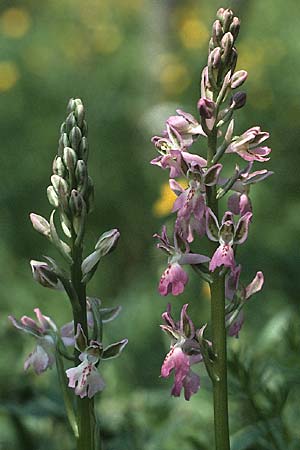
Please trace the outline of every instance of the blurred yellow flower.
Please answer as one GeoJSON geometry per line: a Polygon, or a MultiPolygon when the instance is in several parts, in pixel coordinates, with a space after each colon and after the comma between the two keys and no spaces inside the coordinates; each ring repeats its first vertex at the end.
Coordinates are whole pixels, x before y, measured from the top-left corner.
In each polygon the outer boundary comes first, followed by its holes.
{"type": "Polygon", "coordinates": [[[19,77],[19,71],[17,67],[13,62],[7,61],[4,61],[0,62],[0,92],[4,92],[7,91],[13,87],[16,83],[19,77]]]}
{"type": "Polygon", "coordinates": [[[119,28],[113,24],[103,24],[96,27],[93,34],[92,38],[93,46],[96,52],[108,54],[116,52],[122,43],[123,37],[119,28]]]}
{"type": "Polygon", "coordinates": [[[189,49],[198,49],[204,46],[206,46],[209,39],[209,34],[208,30],[201,20],[194,18],[186,18],[182,23],[179,30],[179,35],[183,46],[189,49]]]}
{"type": "Polygon", "coordinates": [[[31,22],[30,16],[27,11],[23,8],[7,8],[2,14],[0,18],[0,24],[2,33],[7,36],[13,38],[20,38],[26,34],[30,26],[31,22]]]}
{"type": "Polygon", "coordinates": [[[160,82],[163,89],[166,94],[179,94],[183,92],[187,88],[191,81],[187,67],[183,63],[174,61],[166,64],[162,69],[160,73],[160,82]]]}
{"type": "MultiPolygon", "coordinates": [[[[162,217],[167,215],[171,213],[175,199],[177,198],[176,195],[171,189],[168,182],[166,182],[162,186],[161,185],[160,196],[156,201],[153,206],[153,212],[156,217],[162,217]]],[[[187,188],[187,184],[185,180],[180,180],[179,183],[183,188],[187,188]]]]}

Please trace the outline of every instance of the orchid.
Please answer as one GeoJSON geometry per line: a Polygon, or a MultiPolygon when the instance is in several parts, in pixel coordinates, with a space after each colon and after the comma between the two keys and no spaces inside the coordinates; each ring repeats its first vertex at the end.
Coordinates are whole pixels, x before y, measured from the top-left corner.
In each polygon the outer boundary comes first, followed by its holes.
{"type": "Polygon", "coordinates": [[[119,355],[127,344],[128,340],[126,339],[111,345],[103,349],[103,345],[99,341],[91,340],[89,344],[80,324],[78,324],[77,331],[75,338],[75,346],[77,350],[81,352],[79,356],[81,363],[75,367],[66,370],[66,374],[69,380],[68,387],[75,389],[75,394],[82,398],[86,397],[91,398],[99,391],[103,391],[105,384],[97,368],[97,367],[101,359],[110,359],[119,356],[119,355]]]}
{"type": "MultiPolygon", "coordinates": [[[[104,382],[98,370],[100,362],[118,356],[127,344],[127,338],[103,348],[103,325],[114,319],[120,311],[120,307],[103,307],[99,298],[87,296],[87,285],[95,274],[101,260],[115,249],[121,235],[117,227],[101,233],[91,253],[84,255],[86,247],[84,240],[88,214],[92,211],[94,195],[94,184],[88,172],[88,158],[89,148],[87,136],[87,123],[85,117],[85,109],[80,98],[71,98],[68,104],[66,117],[61,125],[57,152],[53,160],[51,182],[47,189],[47,197],[53,209],[49,220],[35,213],[30,213],[30,219],[34,229],[53,244],[65,261],[63,265],[50,257],[44,256],[46,262],[31,260],[33,279],[44,287],[63,291],[71,304],[72,318],[58,329],[49,317],[45,316],[36,308],[37,322],[25,316],[18,320],[10,315],[10,319],[15,327],[33,335],[36,340],[36,347],[26,360],[24,365],[25,371],[30,365],[38,375],[55,364],[67,416],[75,437],[77,450],[94,450],[101,447],[101,440],[94,403],[95,394],[104,389],[104,382]],[[74,403],[72,388],[77,398],[74,403]],[[72,361],[73,367],[65,368],[72,361]]],[[[179,163],[175,161],[174,167],[179,167],[179,163]]]]}
{"type": "Polygon", "coordinates": [[[31,365],[35,373],[38,375],[50,368],[51,368],[54,362],[55,336],[57,332],[57,328],[53,321],[47,316],[43,315],[39,308],[35,308],[34,311],[36,315],[37,319],[36,321],[27,316],[23,316],[20,320],[18,320],[12,316],[8,316],[14,326],[18,329],[35,337],[36,341],[36,345],[33,351],[27,357],[24,364],[24,370],[27,370],[31,365]]]}
{"type": "Polygon", "coordinates": [[[195,160],[191,159],[194,164],[191,164],[190,170],[194,177],[190,180],[188,189],[183,189],[181,185],[174,180],[170,178],[170,186],[173,191],[178,197],[174,203],[172,211],[177,213],[177,218],[175,224],[175,232],[185,241],[189,243],[194,240],[194,230],[201,238],[205,233],[205,216],[206,206],[205,199],[206,187],[216,185],[222,166],[221,164],[217,164],[206,170],[200,166],[196,165],[195,160]]]}
{"type": "Polygon", "coordinates": [[[241,136],[236,138],[232,140],[231,144],[226,148],[226,153],[236,153],[246,161],[253,161],[264,162],[269,160],[268,156],[271,151],[269,147],[264,146],[260,146],[260,144],[270,137],[268,132],[262,132],[259,126],[251,128],[244,132],[241,136]]]}
{"type": "Polygon", "coordinates": [[[234,251],[233,246],[237,244],[243,244],[247,238],[249,223],[252,217],[252,212],[247,212],[244,216],[243,215],[235,226],[232,212],[227,211],[224,215],[220,226],[215,215],[210,208],[207,208],[206,221],[207,236],[211,241],[219,242],[219,246],[216,250],[210,262],[209,268],[212,272],[218,267],[223,266],[228,267],[232,270],[234,269],[235,265],[234,251]]]}
{"type": "Polygon", "coordinates": [[[184,388],[186,400],[199,390],[199,377],[190,370],[195,358],[197,362],[203,360],[212,384],[214,396],[214,419],[216,450],[230,450],[228,418],[226,334],[238,337],[244,321],[243,307],[251,296],[262,288],[264,280],[262,272],[258,271],[252,282],[246,288],[239,284],[241,266],[236,259],[236,246],[244,243],[248,236],[249,225],[253,218],[250,191],[251,186],[269,177],[273,173],[265,169],[254,171],[254,164],[268,161],[271,149],[262,144],[269,138],[269,133],[261,131],[259,126],[251,127],[239,136],[234,135],[235,116],[246,104],[247,94],[237,90],[247,81],[248,73],[244,70],[237,70],[237,50],[235,45],[240,29],[240,22],[230,9],[219,8],[213,26],[209,46],[207,64],[201,75],[201,95],[197,103],[199,119],[177,108],[177,115],[168,117],[162,137],[154,136],[152,142],[161,155],[150,162],[169,171],[169,186],[176,196],[172,210],[176,215],[173,229],[174,243],[170,243],[164,225],[161,235],[154,235],[161,241],[157,246],[168,254],[168,265],[160,279],[158,290],[162,296],[170,294],[177,296],[183,293],[188,280],[188,275],[183,268],[184,264],[191,265],[195,273],[209,283],[211,299],[211,342],[203,338],[204,327],[194,331],[194,326],[186,313],[187,304],[181,309],[181,323],[176,324],[171,317],[169,305],[163,317],[166,324],[161,328],[171,336],[171,347],[161,369],[161,375],[166,378],[174,371],[175,379],[171,394],[178,397],[184,388]],[[248,163],[244,169],[236,165],[231,176],[227,179],[222,172],[229,169],[227,163],[221,165],[221,157],[230,161],[230,153],[235,153],[248,163]],[[198,254],[202,242],[206,237],[211,242],[209,256],[198,254]],[[229,199],[222,219],[220,215],[220,200],[229,192],[229,199]],[[196,139],[199,143],[199,154],[192,153],[196,139]],[[179,177],[185,180],[185,188],[180,183],[179,177]],[[185,320],[187,331],[182,327],[185,320]],[[201,152],[206,145],[206,154],[201,152]],[[239,216],[235,221],[234,214],[239,216]]]}
{"type": "Polygon", "coordinates": [[[187,245],[184,254],[179,246],[176,234],[174,232],[174,245],[171,245],[166,231],[165,225],[162,230],[162,234],[154,234],[154,237],[158,238],[161,242],[156,245],[163,250],[169,255],[168,260],[168,265],[161,277],[158,288],[159,292],[163,297],[171,293],[176,296],[182,293],[188,280],[188,276],[181,266],[188,264],[201,264],[209,261],[209,257],[199,254],[189,252],[189,248],[187,245]]]}
{"type": "Polygon", "coordinates": [[[200,135],[206,136],[201,126],[195,118],[194,116],[181,110],[182,109],[177,109],[176,111],[178,115],[176,116],[171,116],[167,119],[166,124],[176,130],[180,135],[183,143],[185,147],[190,147],[193,143],[195,138],[196,138],[200,135]]]}
{"type": "Polygon", "coordinates": [[[171,305],[168,304],[166,313],[161,314],[165,324],[161,326],[162,330],[167,333],[171,340],[170,350],[167,355],[163,363],[161,370],[161,376],[165,378],[169,376],[174,369],[174,383],[171,392],[172,396],[179,397],[183,388],[185,400],[189,400],[191,396],[197,392],[200,387],[200,379],[198,375],[191,370],[191,366],[202,361],[199,342],[197,341],[195,328],[193,323],[187,314],[188,303],[182,307],[180,319],[179,323],[175,323],[171,315],[171,305]]]}

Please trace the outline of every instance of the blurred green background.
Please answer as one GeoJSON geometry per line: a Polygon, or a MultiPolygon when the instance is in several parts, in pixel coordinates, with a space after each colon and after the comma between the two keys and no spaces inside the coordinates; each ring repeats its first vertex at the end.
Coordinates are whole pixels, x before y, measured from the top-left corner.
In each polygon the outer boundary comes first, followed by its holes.
{"type": "Polygon", "coordinates": [[[71,97],[81,97],[86,107],[89,127],[90,173],[95,183],[95,211],[90,215],[86,243],[89,252],[101,233],[116,226],[121,229],[121,239],[117,250],[103,261],[89,288],[89,294],[99,296],[105,306],[119,304],[123,306],[122,316],[106,327],[106,343],[125,337],[131,341],[120,359],[103,364],[102,372],[107,384],[98,404],[106,450],[200,450],[213,448],[211,390],[206,374],[200,367],[202,390],[188,402],[168,396],[172,380],[159,379],[160,366],[169,345],[159,328],[160,317],[169,299],[176,314],[184,302],[190,302],[190,312],[198,326],[209,320],[209,301],[206,287],[192,273],[185,293],[178,298],[161,298],[157,292],[157,283],[167,260],[155,247],[152,236],[165,223],[172,223],[166,173],[148,163],[157,154],[149,139],[162,130],[165,119],[179,107],[196,115],[200,73],[206,61],[210,29],[217,7],[232,7],[243,22],[238,44],[239,66],[250,73],[245,87],[249,98],[246,107],[238,113],[236,132],[242,132],[254,124],[271,133],[272,158],[267,167],[276,174],[253,189],[254,217],[249,239],[239,253],[245,284],[251,280],[257,270],[264,270],[266,282],[263,291],[247,306],[245,324],[239,339],[229,340],[231,449],[300,449],[299,395],[300,363],[299,273],[300,199],[299,167],[300,61],[300,19],[298,5],[294,0],[238,0],[234,1],[174,0],[61,0],[27,1],[2,0],[0,7],[0,37],[1,207],[0,230],[1,283],[0,424],[0,450],[74,449],[72,438],[65,417],[54,369],[37,378],[31,371],[23,374],[23,360],[33,347],[33,341],[15,330],[7,320],[7,314],[30,315],[36,305],[61,325],[70,319],[71,310],[64,296],[47,290],[32,281],[29,259],[42,259],[42,255],[57,256],[48,242],[32,229],[28,216],[31,211],[49,217],[51,209],[45,196],[56,150],[60,123],[64,120],[67,101],[71,97]]]}

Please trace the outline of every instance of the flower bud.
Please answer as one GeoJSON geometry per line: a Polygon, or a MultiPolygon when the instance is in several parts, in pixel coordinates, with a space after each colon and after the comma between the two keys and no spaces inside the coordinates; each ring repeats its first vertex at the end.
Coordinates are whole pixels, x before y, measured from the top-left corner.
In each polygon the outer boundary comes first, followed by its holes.
{"type": "Polygon", "coordinates": [[[60,130],[60,134],[66,133],[66,124],[64,121],[61,125],[60,130]]]}
{"type": "Polygon", "coordinates": [[[87,168],[85,163],[83,160],[79,159],[77,162],[75,171],[75,175],[77,182],[78,190],[84,195],[86,190],[88,181],[87,168]]]}
{"type": "Polygon", "coordinates": [[[218,9],[216,16],[217,14],[217,18],[222,22],[223,22],[224,17],[223,17],[225,9],[223,8],[219,8],[219,11],[218,9]]]}
{"type": "Polygon", "coordinates": [[[239,17],[234,17],[230,26],[229,30],[233,36],[234,40],[234,42],[237,38],[239,33],[240,27],[240,22],[238,18],[239,17]]]}
{"type": "Polygon", "coordinates": [[[232,96],[230,104],[230,107],[235,110],[242,108],[246,103],[247,95],[245,92],[237,92],[232,96]]]}
{"type": "Polygon", "coordinates": [[[58,290],[62,290],[64,289],[62,284],[53,270],[49,267],[47,263],[31,260],[30,263],[34,280],[36,281],[43,286],[49,288],[58,290]]]}
{"type": "Polygon", "coordinates": [[[77,160],[77,156],[75,151],[70,147],[65,147],[63,151],[63,160],[65,165],[68,169],[69,173],[73,173],[76,165],[77,160]]]}
{"type": "Polygon", "coordinates": [[[241,70],[234,73],[231,79],[231,88],[234,89],[240,86],[244,83],[247,78],[248,74],[245,70],[241,70]]]}
{"type": "Polygon", "coordinates": [[[65,196],[68,192],[68,184],[66,180],[58,175],[55,174],[51,176],[51,182],[58,196],[65,196]]]}
{"type": "Polygon", "coordinates": [[[76,126],[72,128],[69,135],[71,146],[76,152],[79,148],[79,146],[82,136],[80,128],[77,126],[76,126]]]}
{"type": "Polygon", "coordinates": [[[223,32],[221,22],[218,20],[217,20],[213,23],[212,34],[213,41],[215,45],[215,46],[219,46],[223,35],[223,32]]]}
{"type": "Polygon", "coordinates": [[[70,112],[74,111],[74,110],[76,106],[75,99],[71,98],[69,101],[68,105],[67,106],[67,111],[70,112]]]}
{"type": "Polygon", "coordinates": [[[83,208],[84,202],[84,200],[81,194],[77,190],[73,189],[71,192],[69,203],[70,208],[74,216],[80,216],[83,208]]]}
{"type": "Polygon", "coordinates": [[[95,250],[99,250],[101,256],[104,256],[108,254],[115,249],[120,236],[120,233],[118,229],[113,229],[109,231],[102,234],[98,240],[95,246],[95,250]]]}
{"type": "Polygon", "coordinates": [[[232,34],[229,32],[227,32],[223,37],[221,43],[222,49],[223,47],[223,52],[222,59],[225,64],[227,63],[230,58],[234,41],[232,34]]]}
{"type": "Polygon", "coordinates": [[[50,225],[48,221],[43,217],[34,213],[30,213],[30,218],[33,228],[37,231],[43,235],[47,236],[46,237],[50,236],[50,225]]]}
{"type": "Polygon", "coordinates": [[[229,30],[231,24],[234,16],[232,10],[228,9],[226,9],[223,14],[223,29],[225,33],[229,30]]]}
{"type": "Polygon", "coordinates": [[[220,66],[221,58],[221,51],[220,47],[216,47],[210,54],[208,60],[208,65],[212,67],[214,69],[219,67],[220,66]]]}
{"type": "Polygon", "coordinates": [[[47,196],[50,204],[56,208],[58,208],[59,204],[59,201],[58,196],[52,185],[47,187],[47,196]]]}
{"type": "Polygon", "coordinates": [[[87,137],[83,136],[81,142],[80,141],[79,151],[79,155],[80,159],[84,160],[86,163],[88,159],[88,153],[89,149],[87,137]]]}
{"type": "Polygon", "coordinates": [[[64,177],[65,173],[65,166],[61,157],[60,156],[56,156],[53,162],[52,169],[54,174],[56,174],[62,177],[64,177]]]}
{"type": "Polygon", "coordinates": [[[213,117],[215,109],[215,104],[213,101],[206,98],[200,98],[200,99],[198,102],[197,107],[199,111],[200,116],[204,118],[205,119],[209,119],[213,117]]]}
{"type": "Polygon", "coordinates": [[[83,125],[83,121],[85,116],[85,111],[83,106],[81,102],[80,104],[77,104],[75,110],[75,115],[77,122],[78,126],[81,127],[83,125]]]}
{"type": "Polygon", "coordinates": [[[65,122],[66,124],[66,132],[69,133],[70,133],[71,129],[77,125],[77,124],[74,112],[71,112],[67,117],[65,122]]]}

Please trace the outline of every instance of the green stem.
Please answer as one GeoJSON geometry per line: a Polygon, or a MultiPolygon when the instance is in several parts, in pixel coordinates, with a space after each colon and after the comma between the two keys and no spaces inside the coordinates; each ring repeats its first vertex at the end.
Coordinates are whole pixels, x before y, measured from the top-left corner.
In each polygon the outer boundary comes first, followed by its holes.
{"type": "MultiPolygon", "coordinates": [[[[77,413],[78,431],[77,450],[96,450],[96,448],[100,449],[99,443],[100,439],[94,411],[94,403],[93,399],[77,397],[77,413]]],[[[86,306],[86,289],[85,284],[81,282],[82,278],[81,263],[82,265],[82,247],[75,244],[75,240],[73,240],[73,263],[71,267],[71,280],[78,299],[76,308],[73,307],[74,323],[75,332],[79,323],[88,339],[87,313],[86,306]]],[[[75,357],[77,366],[82,362],[79,359],[79,352],[75,349],[75,357]]]]}
{"type": "MultiPolygon", "coordinates": [[[[212,335],[213,350],[216,356],[214,363],[214,376],[212,380],[213,384],[214,414],[215,446],[216,450],[230,450],[228,416],[228,402],[227,379],[227,364],[226,341],[225,314],[225,275],[221,276],[218,269],[213,274],[213,281],[210,286],[211,292],[211,313],[212,335]]],[[[217,130],[214,128],[208,137],[208,151],[207,156],[208,166],[211,166],[217,147],[217,130]]],[[[207,190],[207,201],[208,205],[218,218],[218,201],[216,197],[216,187],[214,186],[207,190]]],[[[215,243],[211,244],[212,255],[216,249],[215,243]]]]}

